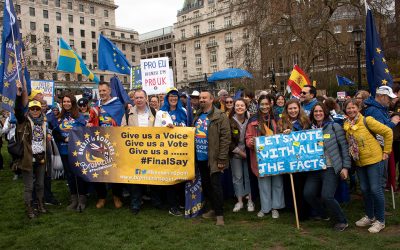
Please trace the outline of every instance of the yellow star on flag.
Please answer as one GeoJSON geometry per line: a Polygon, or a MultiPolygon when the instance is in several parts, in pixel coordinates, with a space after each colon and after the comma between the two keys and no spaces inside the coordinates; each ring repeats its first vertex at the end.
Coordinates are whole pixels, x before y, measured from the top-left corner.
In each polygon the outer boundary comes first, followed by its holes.
{"type": "Polygon", "coordinates": [[[373,66],[374,64],[374,60],[373,58],[371,62],[372,64],[373,66]]]}
{"type": "Polygon", "coordinates": [[[376,48],[376,51],[379,55],[381,53],[381,49],[380,48],[376,48]]]}
{"type": "Polygon", "coordinates": [[[10,86],[9,82],[4,82],[4,87],[9,87],[10,86]]]}
{"type": "Polygon", "coordinates": [[[77,150],[73,151],[73,156],[77,156],[77,151],[75,151],[77,150]]]}
{"type": "Polygon", "coordinates": [[[87,133],[85,134],[84,135],[85,139],[87,139],[91,136],[87,133]]]}
{"type": "Polygon", "coordinates": [[[385,73],[389,74],[389,71],[386,67],[385,72],[385,73]]]}
{"type": "Polygon", "coordinates": [[[79,146],[81,145],[81,141],[77,140],[79,141],[76,141],[76,145],[79,146]]]}
{"type": "Polygon", "coordinates": [[[103,173],[106,175],[110,174],[109,173],[108,169],[107,171],[106,169],[103,173]]]}
{"type": "Polygon", "coordinates": [[[97,135],[98,137],[100,133],[97,129],[95,132],[96,137],[97,135]]]}
{"type": "Polygon", "coordinates": [[[113,53],[114,58],[116,55],[116,53],[113,53]]]}
{"type": "Polygon", "coordinates": [[[112,166],[114,168],[118,167],[117,166],[117,164],[113,163],[112,166]]]}
{"type": "Polygon", "coordinates": [[[103,136],[107,139],[111,138],[110,137],[110,133],[109,135],[108,133],[103,136]]]}
{"type": "Polygon", "coordinates": [[[3,63],[2,59],[1,61],[0,59],[0,65],[4,64],[3,63]]]}
{"type": "Polygon", "coordinates": [[[117,156],[115,157],[119,157],[119,153],[114,154],[117,156]]]}
{"type": "Polygon", "coordinates": [[[82,174],[85,175],[87,174],[87,170],[82,170],[82,174]]]}
{"type": "Polygon", "coordinates": [[[196,199],[196,195],[194,194],[191,195],[192,200],[196,199]]]}
{"type": "Polygon", "coordinates": [[[124,66],[120,69],[124,70],[126,68],[124,66]]]}
{"type": "Polygon", "coordinates": [[[380,82],[382,82],[382,85],[387,85],[387,82],[389,82],[385,79],[384,79],[380,82]]]}
{"type": "Polygon", "coordinates": [[[93,173],[92,177],[93,176],[95,178],[99,177],[98,176],[98,174],[97,173],[93,173]]]}
{"type": "Polygon", "coordinates": [[[112,61],[116,62],[118,60],[115,59],[112,61]]]}
{"type": "Polygon", "coordinates": [[[117,63],[116,67],[120,67],[119,63],[118,65],[117,63]]]}
{"type": "Polygon", "coordinates": [[[112,144],[114,147],[118,144],[114,142],[112,144]]]}
{"type": "Polygon", "coordinates": [[[79,167],[80,164],[78,160],[76,163],[75,161],[75,166],[78,167],[79,167]]]}
{"type": "Polygon", "coordinates": [[[384,63],[386,63],[386,60],[383,56],[382,61],[384,63]]]}
{"type": "Polygon", "coordinates": [[[113,50],[116,50],[115,46],[114,48],[113,46],[113,50]]]}

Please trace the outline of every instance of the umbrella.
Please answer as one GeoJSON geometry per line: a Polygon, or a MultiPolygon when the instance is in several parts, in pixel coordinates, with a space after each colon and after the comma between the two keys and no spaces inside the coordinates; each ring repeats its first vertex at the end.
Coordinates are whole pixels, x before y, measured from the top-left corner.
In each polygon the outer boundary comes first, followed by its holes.
{"type": "Polygon", "coordinates": [[[236,68],[229,68],[214,73],[208,78],[208,82],[212,82],[222,80],[240,78],[253,78],[253,76],[247,71],[242,69],[236,68]]]}

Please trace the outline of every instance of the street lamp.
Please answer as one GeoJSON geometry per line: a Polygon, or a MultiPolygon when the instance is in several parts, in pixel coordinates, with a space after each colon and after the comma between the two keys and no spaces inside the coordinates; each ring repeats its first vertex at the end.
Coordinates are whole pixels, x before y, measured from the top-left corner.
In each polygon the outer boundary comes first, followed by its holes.
{"type": "Polygon", "coordinates": [[[358,90],[361,90],[361,57],[361,53],[362,35],[363,31],[359,26],[353,30],[352,33],[355,46],[357,54],[358,72],[358,90]]]}

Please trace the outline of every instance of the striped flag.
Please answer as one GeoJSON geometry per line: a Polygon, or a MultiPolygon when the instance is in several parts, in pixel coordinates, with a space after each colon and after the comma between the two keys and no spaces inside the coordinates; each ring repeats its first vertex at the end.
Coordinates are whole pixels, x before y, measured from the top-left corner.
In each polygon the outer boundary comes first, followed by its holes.
{"type": "Polygon", "coordinates": [[[309,85],[311,85],[311,82],[307,76],[303,71],[298,65],[294,65],[293,71],[292,72],[290,76],[288,81],[288,85],[291,89],[292,95],[297,97],[300,96],[301,90],[304,86],[309,85]]]}

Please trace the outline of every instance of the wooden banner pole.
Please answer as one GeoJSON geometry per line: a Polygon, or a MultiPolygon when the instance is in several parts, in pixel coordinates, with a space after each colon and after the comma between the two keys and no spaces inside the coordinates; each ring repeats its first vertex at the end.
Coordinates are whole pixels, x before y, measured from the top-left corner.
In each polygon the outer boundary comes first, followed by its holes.
{"type": "Polygon", "coordinates": [[[293,198],[294,208],[295,210],[296,224],[298,231],[300,228],[300,227],[298,215],[297,205],[296,200],[296,196],[294,186],[294,182],[292,173],[288,174],[290,175],[291,185],[293,198]]]}

